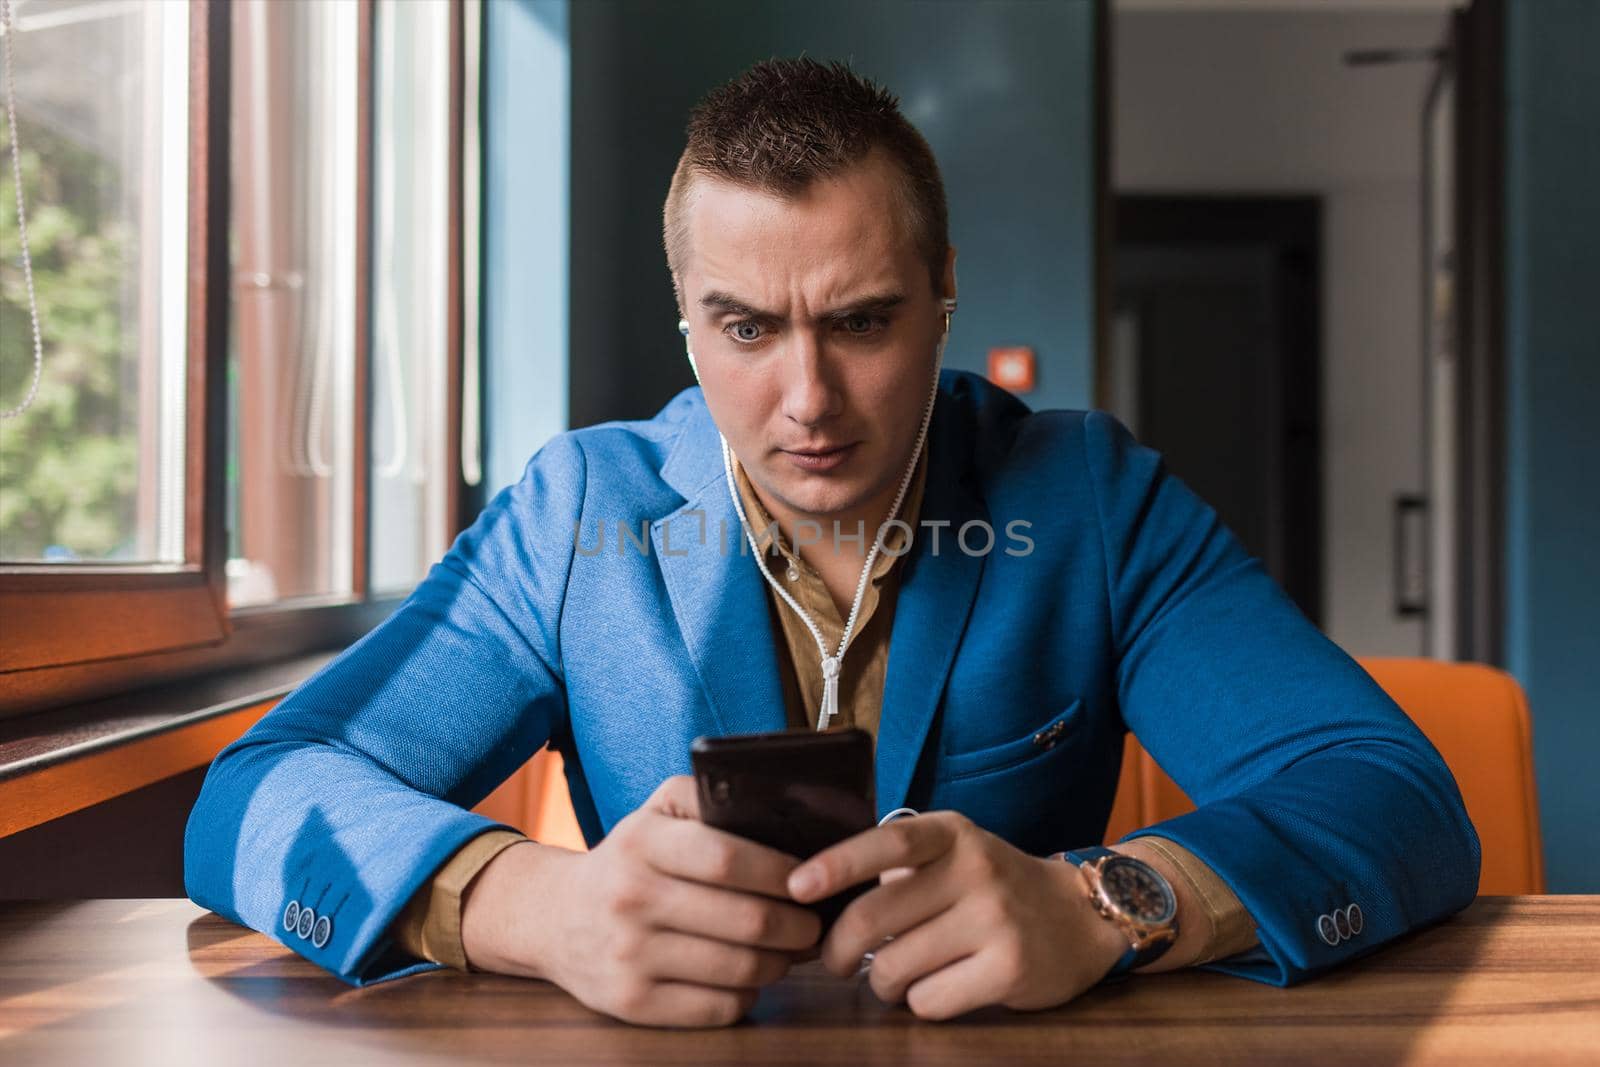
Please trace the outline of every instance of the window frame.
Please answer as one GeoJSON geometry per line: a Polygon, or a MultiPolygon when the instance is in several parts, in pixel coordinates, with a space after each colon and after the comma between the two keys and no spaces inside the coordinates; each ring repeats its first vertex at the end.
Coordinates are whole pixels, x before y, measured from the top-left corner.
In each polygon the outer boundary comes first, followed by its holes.
{"type": "Polygon", "coordinates": [[[226,67],[215,52],[227,42],[224,8],[208,0],[199,0],[189,9],[189,137],[188,158],[185,411],[184,562],[175,564],[59,564],[7,563],[0,567],[0,617],[27,620],[10,634],[0,654],[0,675],[125,657],[146,652],[221,643],[230,631],[220,584],[224,567],[221,517],[211,505],[222,487],[223,456],[218,450],[218,386],[225,381],[225,367],[215,358],[225,347],[227,290],[206,284],[219,265],[226,271],[227,195],[226,67]]]}
{"type": "MultiPolygon", "coordinates": [[[[231,289],[229,222],[232,5],[226,0],[189,0],[189,166],[186,374],[185,562],[180,564],[0,564],[0,619],[12,620],[0,651],[0,719],[127,690],[345,646],[382,621],[404,598],[397,594],[374,599],[369,592],[370,553],[373,54],[376,0],[356,0],[358,27],[355,400],[355,473],[349,506],[354,509],[351,594],[290,600],[277,605],[229,609],[226,597],[228,303],[231,289]]],[[[475,496],[462,478],[463,289],[462,271],[464,3],[450,4],[450,251],[447,464],[455,533],[472,519],[466,508],[475,496]]]]}

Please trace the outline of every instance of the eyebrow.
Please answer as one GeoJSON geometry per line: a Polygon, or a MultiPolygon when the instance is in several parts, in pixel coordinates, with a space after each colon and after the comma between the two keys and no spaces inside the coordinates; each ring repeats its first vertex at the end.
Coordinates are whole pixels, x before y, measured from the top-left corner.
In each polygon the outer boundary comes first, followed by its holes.
{"type": "MultiPolygon", "coordinates": [[[[702,296],[699,302],[700,306],[709,310],[754,319],[778,321],[784,317],[776,312],[759,309],[728,293],[713,290],[702,296]]],[[[864,296],[842,307],[823,313],[821,319],[834,320],[860,314],[885,312],[904,302],[905,294],[897,292],[888,292],[864,296]]]]}

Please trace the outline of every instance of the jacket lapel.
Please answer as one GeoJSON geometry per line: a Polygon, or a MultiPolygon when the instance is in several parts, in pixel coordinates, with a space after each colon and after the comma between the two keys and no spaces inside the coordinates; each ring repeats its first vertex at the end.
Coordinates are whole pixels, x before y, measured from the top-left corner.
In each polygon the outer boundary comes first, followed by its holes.
{"type": "Polygon", "coordinates": [[[948,520],[949,526],[938,528],[938,554],[932,552],[932,528],[919,524],[912,550],[905,557],[893,626],[876,754],[878,817],[904,804],[956,652],[960,644],[983,571],[984,557],[963,553],[955,537],[963,524],[975,520],[988,521],[988,512],[980,498],[968,488],[966,434],[945,415],[956,407],[947,402],[937,407],[930,431],[930,465],[920,520],[948,520]]]}
{"type": "Polygon", "coordinates": [[[705,693],[719,734],[733,734],[782,730],[787,724],[763,579],[747,547],[723,477],[719,438],[703,406],[694,416],[662,470],[663,478],[687,499],[683,506],[651,524],[651,538],[674,615],[705,693]]]}
{"type": "MultiPolygon", "coordinates": [[[[697,404],[661,475],[687,502],[651,525],[651,538],[674,615],[708,700],[716,729],[725,734],[777,731],[787,727],[765,585],[747,546],[726,485],[716,429],[703,405],[697,404]]],[[[930,466],[920,519],[948,521],[939,531],[938,553],[932,552],[932,529],[922,525],[902,565],[875,759],[879,816],[904,804],[979,586],[985,558],[961,552],[956,534],[965,522],[990,519],[985,505],[969,486],[970,432],[948,394],[942,391],[929,432],[930,466]]]]}

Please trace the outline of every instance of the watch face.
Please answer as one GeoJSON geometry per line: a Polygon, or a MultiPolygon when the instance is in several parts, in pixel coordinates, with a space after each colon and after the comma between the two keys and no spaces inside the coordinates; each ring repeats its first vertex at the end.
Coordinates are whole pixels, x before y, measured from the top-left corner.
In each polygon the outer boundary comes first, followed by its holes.
{"type": "Polygon", "coordinates": [[[1130,917],[1143,924],[1159,925],[1172,919],[1176,910],[1176,901],[1165,881],[1144,863],[1132,859],[1123,858],[1107,861],[1101,873],[1101,880],[1104,891],[1113,904],[1130,917]]]}

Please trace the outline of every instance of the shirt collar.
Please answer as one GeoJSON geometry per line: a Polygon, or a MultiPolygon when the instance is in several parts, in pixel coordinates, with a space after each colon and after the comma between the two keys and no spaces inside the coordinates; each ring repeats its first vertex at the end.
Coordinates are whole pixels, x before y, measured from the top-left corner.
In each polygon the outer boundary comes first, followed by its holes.
{"type": "MultiPolygon", "coordinates": [[[[927,475],[929,448],[925,442],[897,518],[906,526],[894,525],[885,533],[884,549],[873,563],[872,578],[881,579],[908,548],[909,531],[914,531],[918,523],[927,475]]],[[[773,527],[773,519],[761,502],[741,463],[735,455],[732,462],[736,484],[751,530],[759,539],[762,532],[773,527]]],[[[765,544],[769,560],[810,570],[809,566],[790,546],[780,531],[775,530],[775,535],[765,544]]],[[[870,538],[876,531],[867,530],[866,535],[870,538]]]]}

